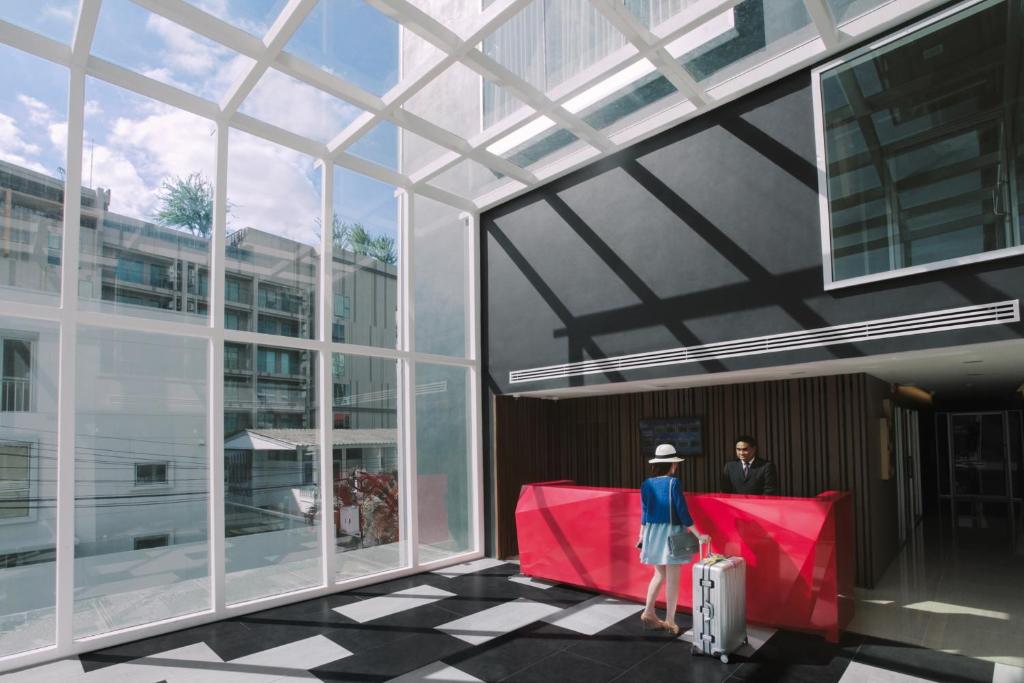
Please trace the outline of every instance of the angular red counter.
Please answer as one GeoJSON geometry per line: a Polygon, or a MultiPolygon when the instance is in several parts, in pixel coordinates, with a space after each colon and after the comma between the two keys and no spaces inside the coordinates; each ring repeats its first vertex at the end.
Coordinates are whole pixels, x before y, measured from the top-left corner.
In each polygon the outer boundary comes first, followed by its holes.
{"type": "MultiPolygon", "coordinates": [[[[820,632],[834,643],[853,616],[853,506],[851,494],[830,491],[813,498],[774,497],[721,494],[686,494],[688,508],[699,530],[711,535],[713,552],[743,556],[747,562],[747,617],[750,622],[783,628],[820,632]]],[[[653,569],[639,563],[639,552],[634,546],[640,526],[640,490],[575,486],[570,480],[526,485],[522,489],[515,513],[522,574],[588,588],[601,592],[643,602],[653,569]]],[[[690,564],[682,566],[679,605],[690,611],[692,598],[690,564]]]]}

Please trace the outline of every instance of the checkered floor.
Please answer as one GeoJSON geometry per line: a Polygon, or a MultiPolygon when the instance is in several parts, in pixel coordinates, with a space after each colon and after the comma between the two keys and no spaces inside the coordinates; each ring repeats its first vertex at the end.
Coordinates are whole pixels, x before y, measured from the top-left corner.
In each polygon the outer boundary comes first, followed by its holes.
{"type": "MultiPolygon", "coordinates": [[[[485,559],[432,573],[418,575],[119,646],[2,676],[2,682],[117,683],[268,683],[275,681],[583,681],[597,683],[604,681],[798,681],[802,683],[868,681],[905,682],[925,680],[1010,683],[1023,670],[850,633],[836,646],[816,636],[751,627],[748,646],[727,665],[710,658],[691,656],[686,634],[675,639],[665,632],[643,632],[638,616],[641,606],[577,589],[518,576],[518,565],[485,559]]],[[[678,615],[679,625],[689,628],[689,614],[678,615]]]]}

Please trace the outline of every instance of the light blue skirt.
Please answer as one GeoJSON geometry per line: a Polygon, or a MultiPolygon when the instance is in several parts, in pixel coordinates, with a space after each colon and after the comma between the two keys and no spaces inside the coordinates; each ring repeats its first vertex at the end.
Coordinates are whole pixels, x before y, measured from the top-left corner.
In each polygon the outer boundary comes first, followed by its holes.
{"type": "Polygon", "coordinates": [[[681,559],[670,557],[668,543],[668,537],[683,530],[682,525],[674,525],[667,523],[650,523],[643,526],[642,534],[643,544],[639,554],[641,563],[649,565],[666,565],[670,564],[677,565],[690,563],[691,557],[681,559]]]}

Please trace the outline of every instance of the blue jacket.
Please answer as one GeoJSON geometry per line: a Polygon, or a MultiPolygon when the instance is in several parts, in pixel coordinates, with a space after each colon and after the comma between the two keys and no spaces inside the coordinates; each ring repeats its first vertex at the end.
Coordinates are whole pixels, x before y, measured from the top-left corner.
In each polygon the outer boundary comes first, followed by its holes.
{"type": "Polygon", "coordinates": [[[673,521],[678,524],[688,527],[693,524],[679,481],[673,476],[652,477],[645,480],[641,486],[642,524],[657,523],[669,523],[673,521]],[[670,487],[671,489],[671,504],[675,506],[675,519],[670,521],[670,487]]]}

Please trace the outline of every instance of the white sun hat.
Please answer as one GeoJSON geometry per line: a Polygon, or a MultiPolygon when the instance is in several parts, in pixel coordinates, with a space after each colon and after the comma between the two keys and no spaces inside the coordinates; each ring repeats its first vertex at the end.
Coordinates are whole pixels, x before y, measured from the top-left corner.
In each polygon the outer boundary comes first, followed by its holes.
{"type": "Polygon", "coordinates": [[[678,457],[676,449],[670,444],[659,444],[655,451],[655,457],[647,461],[652,464],[661,463],[683,462],[683,459],[678,457]]]}

